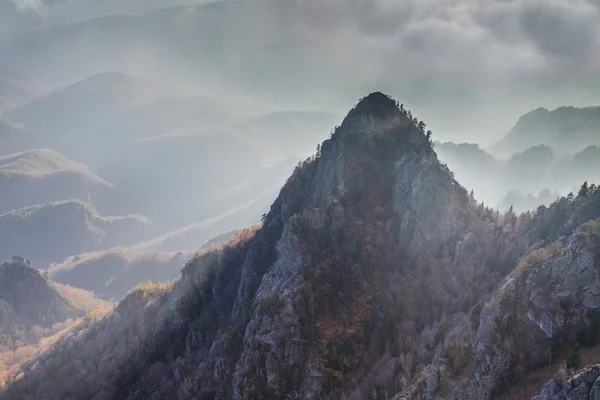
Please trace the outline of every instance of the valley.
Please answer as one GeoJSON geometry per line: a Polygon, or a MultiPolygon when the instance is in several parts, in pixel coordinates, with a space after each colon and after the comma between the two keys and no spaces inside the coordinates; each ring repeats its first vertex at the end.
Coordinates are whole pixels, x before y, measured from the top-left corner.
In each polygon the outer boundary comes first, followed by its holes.
{"type": "Polygon", "coordinates": [[[600,80],[600,8],[595,1],[540,0],[480,3],[468,0],[349,1],[57,0],[13,0],[0,3],[0,400],[579,400],[600,398],[600,80]]]}

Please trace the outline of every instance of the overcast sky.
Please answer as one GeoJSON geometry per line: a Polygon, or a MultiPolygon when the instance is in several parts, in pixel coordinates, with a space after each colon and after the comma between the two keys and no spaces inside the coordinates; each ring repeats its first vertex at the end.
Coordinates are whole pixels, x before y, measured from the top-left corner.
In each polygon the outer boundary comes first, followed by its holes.
{"type": "MultiPolygon", "coordinates": [[[[269,71],[270,75],[298,80],[296,68],[305,73],[303,78],[316,82],[313,96],[332,97],[331,106],[341,110],[353,104],[358,97],[373,89],[388,92],[409,105],[435,129],[455,140],[479,138],[484,143],[493,141],[492,135],[498,135],[514,124],[516,117],[537,106],[555,107],[561,105],[597,105],[600,86],[600,0],[329,0],[298,0],[292,8],[283,0],[261,8],[260,14],[235,15],[229,23],[244,35],[244,31],[260,32],[256,41],[242,37],[224,44],[233,53],[255,49],[261,58],[254,67],[269,71]],[[271,58],[273,49],[264,53],[265,35],[272,35],[270,43],[284,42],[285,64],[278,57],[271,58]]],[[[12,28],[49,25],[86,19],[102,15],[143,12],[149,9],[196,2],[176,0],[0,0],[4,2],[1,21],[12,20],[12,28]]]]}

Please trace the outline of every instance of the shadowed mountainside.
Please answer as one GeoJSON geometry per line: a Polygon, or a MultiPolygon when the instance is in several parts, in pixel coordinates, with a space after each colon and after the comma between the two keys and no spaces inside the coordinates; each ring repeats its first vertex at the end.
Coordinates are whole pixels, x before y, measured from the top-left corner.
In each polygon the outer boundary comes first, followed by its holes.
{"type": "Polygon", "coordinates": [[[31,267],[31,263],[19,256],[14,256],[12,260],[0,265],[0,345],[4,346],[16,340],[18,336],[35,326],[50,327],[56,323],[77,315],[75,308],[53,288],[48,280],[38,271],[31,267]]]}

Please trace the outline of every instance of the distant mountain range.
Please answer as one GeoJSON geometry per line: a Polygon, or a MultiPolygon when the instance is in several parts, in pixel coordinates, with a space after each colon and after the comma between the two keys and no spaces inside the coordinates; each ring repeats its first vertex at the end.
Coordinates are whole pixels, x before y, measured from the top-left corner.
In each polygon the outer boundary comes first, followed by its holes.
{"type": "Polygon", "coordinates": [[[16,72],[12,70],[0,68],[0,115],[4,114],[7,111],[22,105],[31,100],[40,93],[39,80],[29,75],[16,72]]]}
{"type": "Polygon", "coordinates": [[[22,143],[27,139],[24,137],[26,129],[24,125],[12,121],[7,118],[0,115],[0,154],[7,154],[17,149],[22,148],[22,143]]]}
{"type": "Polygon", "coordinates": [[[109,191],[115,189],[113,185],[90,172],[85,165],[66,158],[53,150],[45,149],[39,149],[0,156],[0,191],[3,195],[0,199],[0,214],[26,206],[45,204],[50,202],[71,199],[78,199],[95,204],[107,196],[109,191]]]}
{"type": "MultiPolygon", "coordinates": [[[[600,180],[600,147],[593,145],[581,148],[574,154],[554,150],[548,145],[537,145],[515,154],[504,160],[495,157],[475,144],[462,143],[458,144],[448,142],[436,144],[435,149],[441,160],[447,163],[450,168],[466,187],[474,190],[476,198],[485,202],[491,206],[507,206],[505,197],[508,192],[515,190],[524,192],[525,196],[537,194],[542,191],[547,190],[565,195],[575,186],[585,181],[594,182],[600,180]]],[[[544,202],[531,202],[536,207],[544,202]]],[[[549,198],[542,196],[546,202],[549,198]]]]}
{"type": "MultiPolygon", "coordinates": [[[[325,136],[336,119],[332,114],[316,111],[279,111],[262,114],[248,114],[242,105],[207,97],[194,97],[143,78],[117,73],[96,74],[8,112],[11,124],[22,127],[18,134],[5,133],[10,139],[5,151],[48,147],[68,157],[84,161],[96,173],[115,187],[98,201],[77,194],[72,196],[92,203],[104,212],[116,215],[135,213],[148,215],[163,232],[178,229],[192,221],[199,222],[227,212],[269,190],[277,190],[298,160],[314,152],[311,143],[325,136]],[[179,193],[178,204],[174,204],[172,193],[179,193]]],[[[218,230],[233,229],[225,226],[218,230]]]]}
{"type": "Polygon", "coordinates": [[[575,153],[590,145],[600,145],[600,107],[588,107],[584,108],[568,107],[561,107],[551,111],[544,108],[539,108],[528,113],[521,117],[517,123],[503,139],[489,149],[489,151],[501,157],[509,157],[515,153],[524,151],[528,148],[539,145],[546,145],[561,153],[575,153]]]}
{"type": "Polygon", "coordinates": [[[48,272],[53,281],[90,291],[107,300],[114,301],[120,300],[133,288],[140,284],[172,281],[180,276],[181,270],[187,261],[199,252],[221,247],[234,237],[239,231],[235,230],[217,235],[201,245],[196,245],[197,249],[178,252],[139,251],[122,247],[98,252],[81,254],[69,257],[60,263],[51,264],[48,272]]]}
{"type": "Polygon", "coordinates": [[[128,291],[137,285],[148,281],[157,282],[166,282],[179,277],[182,266],[193,254],[175,253],[143,253],[123,248],[119,248],[96,253],[87,253],[67,258],[64,262],[52,265],[48,271],[53,280],[71,286],[88,290],[107,300],[120,300],[126,295],[128,291]]]}
{"type": "MultiPolygon", "coordinates": [[[[600,188],[582,183],[579,192],[527,214],[499,213],[476,200],[438,157],[424,123],[383,93],[375,92],[360,100],[330,136],[321,143],[318,154],[298,164],[259,225],[240,231],[223,246],[214,246],[193,256],[182,269],[180,278],[168,283],[138,285],[103,319],[83,323],[50,350],[36,358],[36,368],[25,368],[22,377],[2,390],[3,400],[82,398],[266,399],[489,399],[499,397],[526,399],[540,393],[541,382],[549,381],[535,400],[588,397],[600,384],[598,367],[591,367],[576,375],[582,360],[597,360],[600,278],[600,188]],[[563,359],[571,366],[560,370],[563,359]]],[[[70,258],[50,270],[51,276],[118,297],[146,271],[152,276],[174,272],[183,254],[143,254],[122,249],[70,258]]],[[[480,162],[489,174],[497,168],[512,174],[538,174],[555,161],[555,153],[548,146],[537,146],[502,162],[471,145],[437,145],[459,160],[463,154],[474,170],[480,162]]],[[[597,152],[590,148],[584,153],[592,157],[597,152]]],[[[567,161],[586,159],[586,155],[571,158],[567,161]]]]}
{"type": "Polygon", "coordinates": [[[89,163],[94,161],[92,149],[105,150],[107,146],[121,145],[140,137],[140,131],[130,131],[127,136],[123,136],[123,130],[115,130],[116,124],[125,108],[132,107],[176,93],[176,91],[149,80],[117,73],[104,73],[95,75],[53,92],[10,111],[6,114],[9,119],[20,124],[26,128],[26,134],[22,136],[21,148],[25,149],[34,147],[41,148],[51,148],[71,157],[83,158],[89,163]]]}
{"type": "Polygon", "coordinates": [[[17,209],[0,215],[0,259],[6,259],[15,254],[29,254],[28,258],[36,268],[45,269],[53,262],[60,262],[70,255],[110,248],[120,245],[132,244],[148,235],[148,231],[151,223],[147,218],[139,216],[107,217],[99,215],[93,206],[80,200],[71,200],[67,201],[56,202],[17,209]]]}

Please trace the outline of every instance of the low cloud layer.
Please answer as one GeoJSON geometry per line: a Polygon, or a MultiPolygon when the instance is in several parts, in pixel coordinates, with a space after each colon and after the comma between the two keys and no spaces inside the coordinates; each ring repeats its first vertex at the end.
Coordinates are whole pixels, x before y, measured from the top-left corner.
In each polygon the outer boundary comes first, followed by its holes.
{"type": "MultiPolygon", "coordinates": [[[[215,10],[183,9],[179,18],[166,21],[164,31],[191,32],[191,37],[181,37],[181,44],[205,39],[209,45],[193,47],[183,55],[169,55],[170,61],[193,56],[217,64],[218,71],[228,71],[238,79],[258,82],[253,90],[275,87],[285,91],[285,82],[302,82],[300,86],[313,94],[352,99],[370,90],[384,90],[406,101],[417,110],[432,116],[433,122],[444,121],[460,130],[461,109],[474,110],[474,125],[487,122],[494,116],[509,114],[511,121],[503,121],[506,126],[529,108],[540,106],[553,107],[564,104],[583,105],[593,102],[600,87],[597,77],[600,67],[600,0],[592,0],[409,0],[400,2],[393,0],[305,0],[293,2],[280,0],[268,2],[228,3],[231,7],[217,16],[225,18],[214,23],[232,27],[226,32],[214,27],[202,32],[207,16],[197,16],[204,12],[213,19],[215,10]],[[206,48],[218,54],[218,61],[211,60],[212,55],[196,54],[206,48]],[[198,38],[206,33],[214,40],[198,38]]],[[[58,21],[82,20],[93,16],[147,11],[151,9],[179,5],[178,1],[104,0],[45,0],[14,0],[16,9],[23,11],[28,10],[58,21]]]]}

